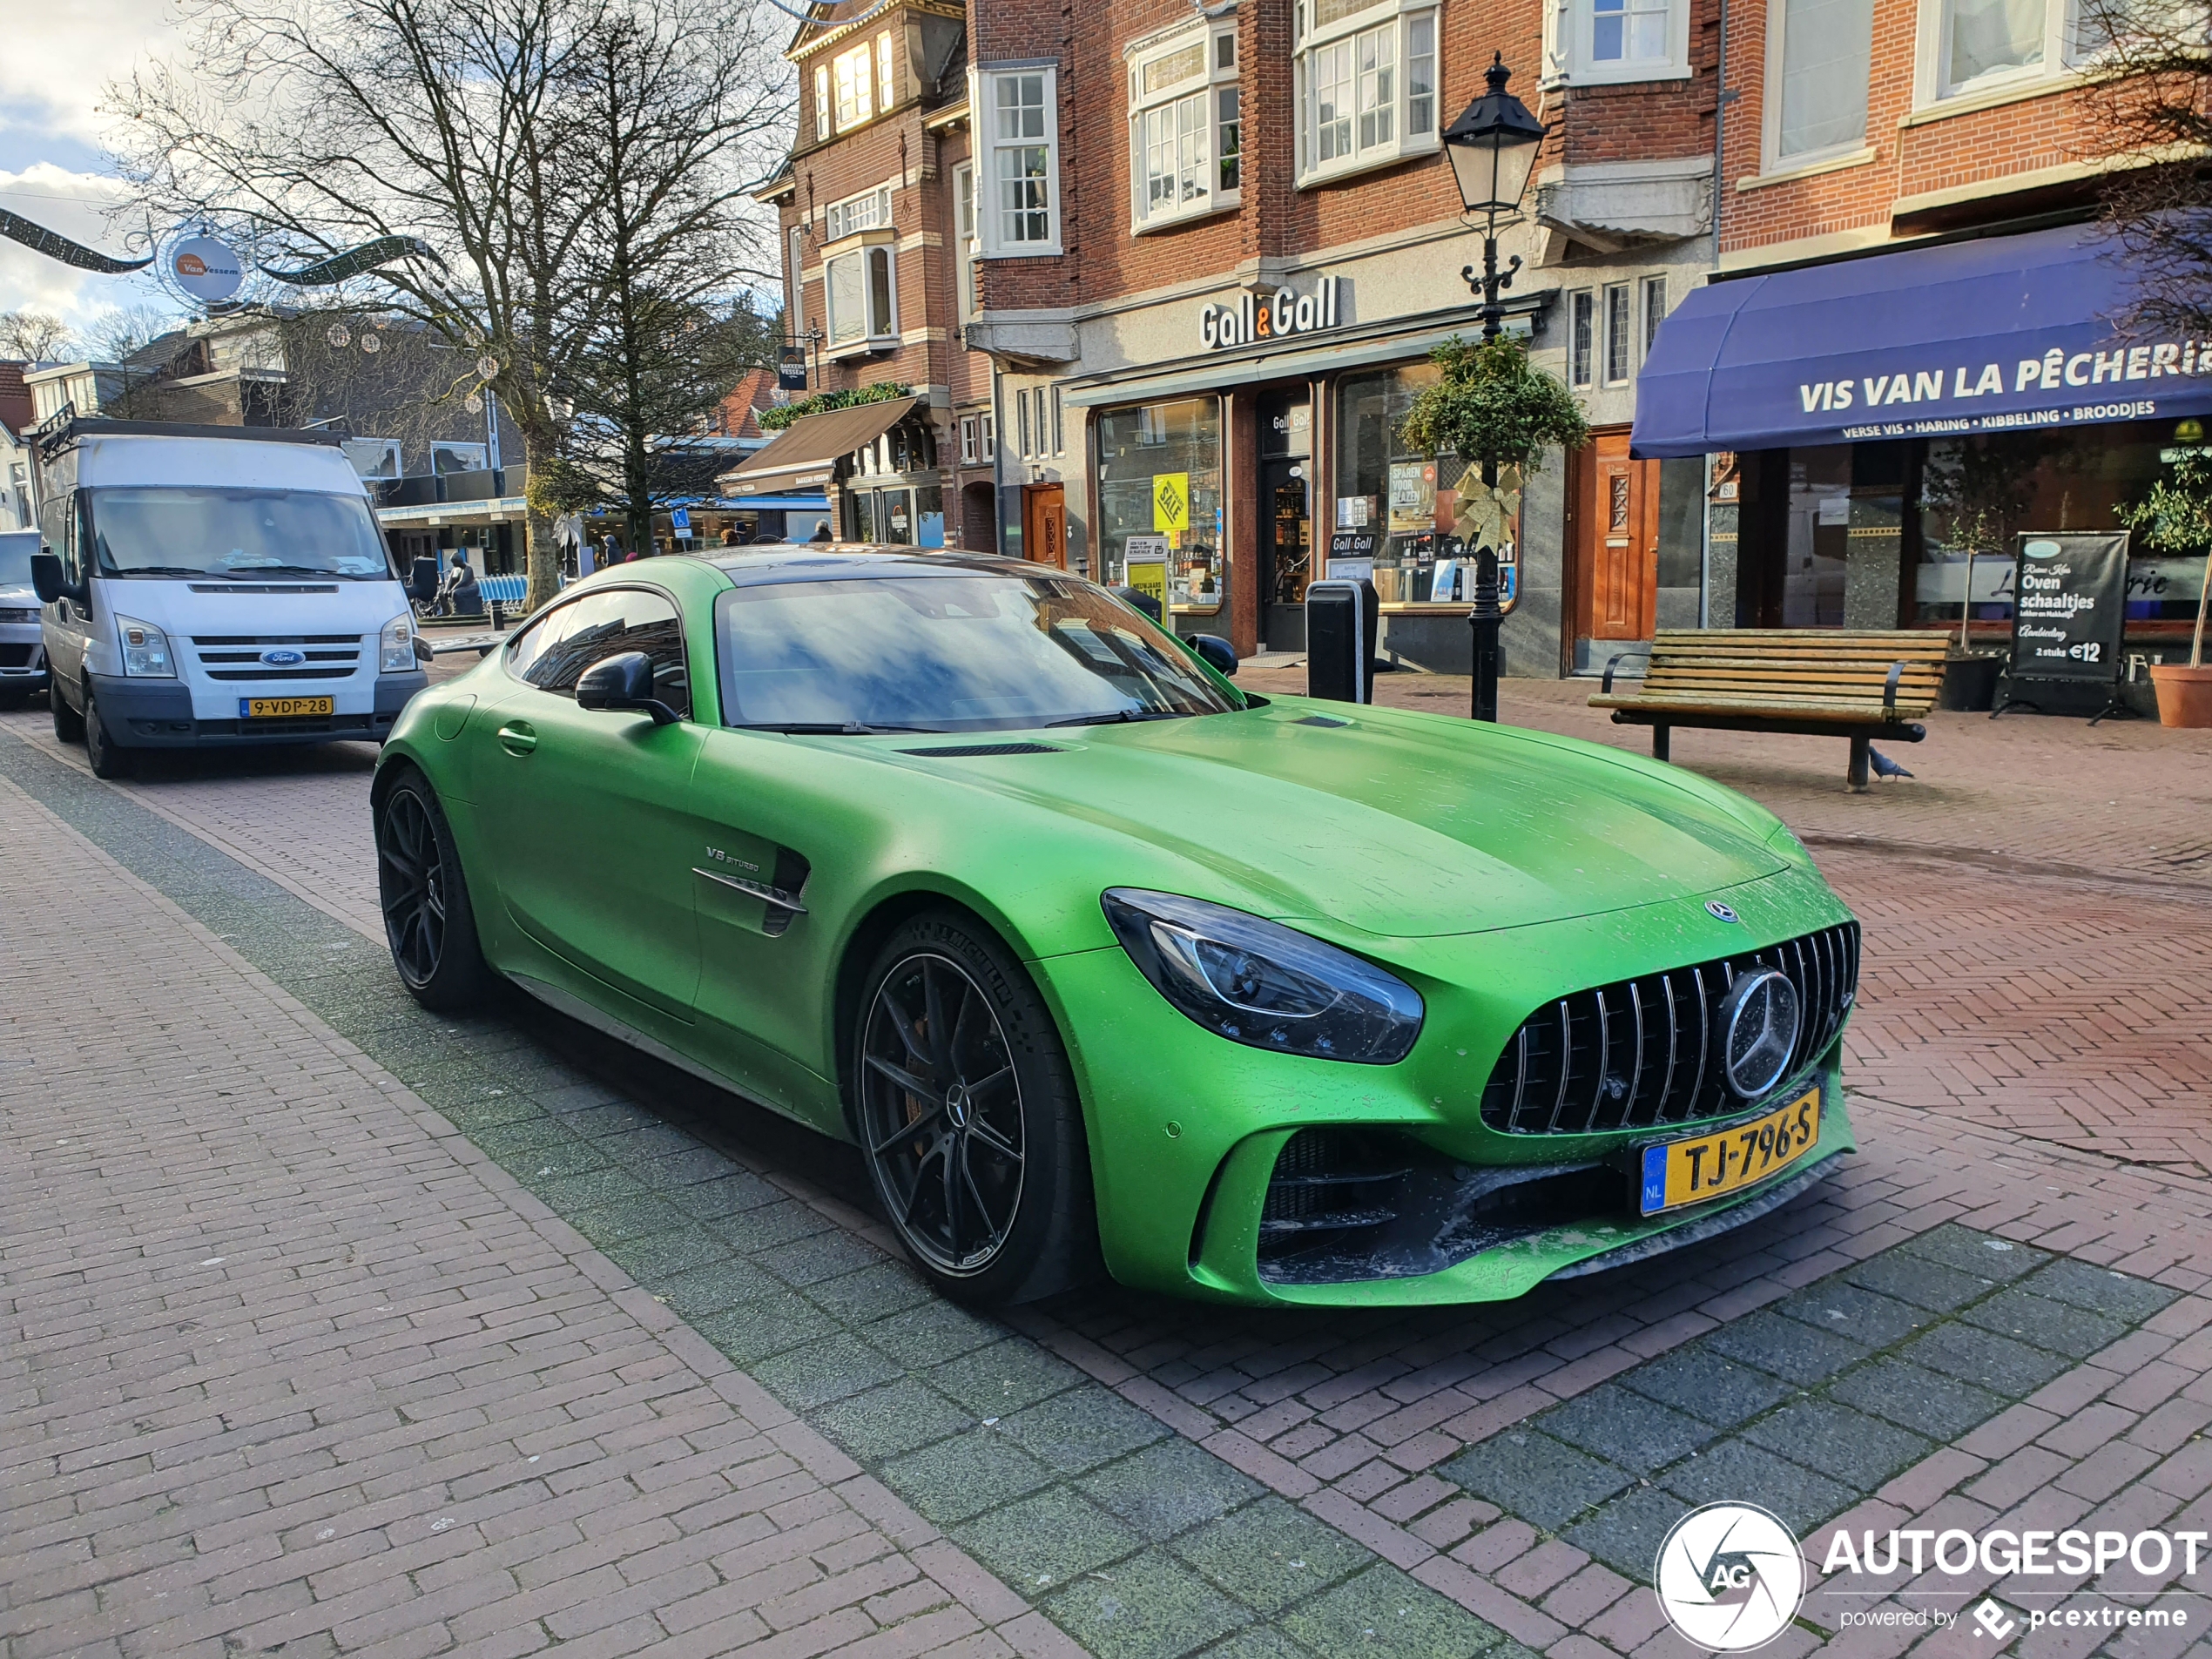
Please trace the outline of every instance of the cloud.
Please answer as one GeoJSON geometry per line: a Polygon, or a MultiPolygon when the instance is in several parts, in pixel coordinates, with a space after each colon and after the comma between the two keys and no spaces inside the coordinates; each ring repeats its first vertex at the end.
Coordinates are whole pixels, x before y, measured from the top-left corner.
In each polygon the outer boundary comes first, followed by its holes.
{"type": "MultiPolygon", "coordinates": [[[[38,163],[17,172],[0,171],[0,206],[84,245],[119,258],[143,258],[144,246],[125,245],[129,219],[109,217],[127,198],[127,188],[120,180],[97,173],[74,171],[49,163],[38,163]]],[[[84,271],[35,252],[12,240],[0,238],[0,310],[30,308],[55,313],[75,327],[111,307],[163,302],[158,285],[145,275],[123,277],[84,271]]]]}
{"type": "Polygon", "coordinates": [[[28,131],[97,150],[107,125],[99,109],[106,84],[124,78],[151,57],[170,51],[178,44],[172,6],[163,0],[10,0],[6,50],[0,52],[0,128],[10,128],[18,149],[28,131]]]}

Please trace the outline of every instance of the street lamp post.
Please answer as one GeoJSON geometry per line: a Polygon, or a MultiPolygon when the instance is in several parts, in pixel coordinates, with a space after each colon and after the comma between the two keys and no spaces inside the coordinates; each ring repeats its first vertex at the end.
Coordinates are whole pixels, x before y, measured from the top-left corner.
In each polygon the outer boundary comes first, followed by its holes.
{"type": "MultiPolygon", "coordinates": [[[[1479,278],[1471,265],[1461,272],[1471,291],[1481,299],[1482,340],[1486,345],[1501,337],[1504,307],[1501,296],[1523,263],[1517,254],[1502,272],[1499,269],[1497,230],[1500,219],[1516,216],[1544,136],[1543,125],[1507,87],[1509,73],[1499,52],[1486,72],[1487,88],[1442,134],[1465,212],[1484,217],[1483,266],[1479,278]]],[[[1470,623],[1473,634],[1473,717],[1478,720],[1496,721],[1501,624],[1497,550],[1487,545],[1478,550],[1470,623]]],[[[1480,477],[1486,490],[1494,491],[1498,479],[1495,457],[1480,456],[1480,477]]]]}

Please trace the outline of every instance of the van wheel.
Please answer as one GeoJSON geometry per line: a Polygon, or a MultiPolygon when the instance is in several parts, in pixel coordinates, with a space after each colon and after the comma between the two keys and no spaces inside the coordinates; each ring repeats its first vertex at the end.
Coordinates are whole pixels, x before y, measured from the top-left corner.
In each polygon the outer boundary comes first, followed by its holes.
{"type": "Polygon", "coordinates": [[[90,767],[96,777],[104,779],[117,779],[129,776],[132,770],[132,753],[113,742],[98,711],[90,686],[86,687],[84,712],[80,723],[90,767]]]}
{"type": "Polygon", "coordinates": [[[481,1000],[491,976],[482,954],[470,897],[454,838],[434,791],[423,777],[410,767],[401,775],[376,807],[375,823],[380,900],[394,964],[407,990],[424,1007],[438,1012],[460,1012],[481,1000]]]}
{"type": "Polygon", "coordinates": [[[83,718],[70,708],[57,677],[49,677],[49,698],[56,738],[63,743],[76,743],[83,740],[84,734],[83,718]]]}

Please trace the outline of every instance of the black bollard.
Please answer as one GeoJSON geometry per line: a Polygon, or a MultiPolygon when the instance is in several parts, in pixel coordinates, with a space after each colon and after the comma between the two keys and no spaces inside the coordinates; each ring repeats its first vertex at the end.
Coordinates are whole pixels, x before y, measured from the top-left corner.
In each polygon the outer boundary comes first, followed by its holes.
{"type": "Polygon", "coordinates": [[[1497,719],[1497,692],[1500,667],[1500,632],[1503,614],[1500,604],[1497,556],[1487,546],[1478,550],[1470,624],[1473,635],[1473,718],[1494,723],[1497,719]]]}

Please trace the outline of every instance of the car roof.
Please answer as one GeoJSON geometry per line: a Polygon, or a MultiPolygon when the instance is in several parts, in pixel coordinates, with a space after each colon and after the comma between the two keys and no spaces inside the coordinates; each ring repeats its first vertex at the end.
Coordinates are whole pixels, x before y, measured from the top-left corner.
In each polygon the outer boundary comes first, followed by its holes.
{"type": "Polygon", "coordinates": [[[1032,578],[1046,575],[1067,579],[1068,572],[1028,561],[954,550],[940,552],[902,546],[849,543],[801,543],[720,549],[705,556],[705,561],[723,572],[735,585],[752,586],[803,581],[859,579],[872,577],[935,577],[982,575],[1032,578]]]}

